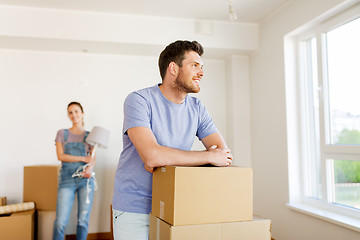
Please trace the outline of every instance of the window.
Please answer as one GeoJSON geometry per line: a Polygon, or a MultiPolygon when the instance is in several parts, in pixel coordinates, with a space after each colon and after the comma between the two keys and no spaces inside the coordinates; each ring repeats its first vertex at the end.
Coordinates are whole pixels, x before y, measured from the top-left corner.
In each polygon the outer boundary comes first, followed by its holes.
{"type": "Polygon", "coordinates": [[[290,207],[301,206],[313,215],[319,214],[324,218],[333,218],[327,216],[339,216],[334,222],[343,222],[345,226],[360,231],[360,60],[360,5],[358,4],[345,11],[299,34],[286,37],[293,47],[285,47],[287,61],[291,59],[289,51],[293,53],[291,64],[296,65],[291,67],[287,64],[286,69],[295,69],[293,76],[287,74],[287,83],[293,80],[293,87],[287,86],[287,101],[294,101],[287,106],[288,126],[288,138],[297,138],[297,141],[289,140],[289,179],[295,176],[297,180],[293,188],[290,181],[290,207]],[[295,114],[291,115],[290,106],[296,109],[295,114]],[[289,129],[296,128],[296,132],[289,129]],[[299,157],[292,157],[296,153],[299,157]],[[296,150],[292,150],[295,144],[296,150]],[[297,167],[294,167],[294,160],[297,167]],[[346,220],[337,220],[341,218],[346,220]]]}

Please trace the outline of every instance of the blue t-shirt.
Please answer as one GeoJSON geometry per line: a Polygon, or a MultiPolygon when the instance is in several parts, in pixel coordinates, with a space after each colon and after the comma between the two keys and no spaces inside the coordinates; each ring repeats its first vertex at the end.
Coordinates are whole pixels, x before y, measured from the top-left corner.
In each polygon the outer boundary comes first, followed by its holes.
{"type": "Polygon", "coordinates": [[[152,173],[147,172],[144,167],[144,164],[134,146],[127,135],[127,130],[134,127],[147,127],[151,129],[159,145],[184,150],[191,150],[196,135],[200,139],[218,131],[205,107],[197,98],[188,95],[182,104],[176,104],[166,99],[160,90],[159,86],[155,85],[129,94],[125,100],[124,105],[123,146],[123,150],[120,157],[115,177],[113,200],[112,205],[114,209],[122,211],[138,213],[147,213],[151,212],[152,185],[152,173]]]}

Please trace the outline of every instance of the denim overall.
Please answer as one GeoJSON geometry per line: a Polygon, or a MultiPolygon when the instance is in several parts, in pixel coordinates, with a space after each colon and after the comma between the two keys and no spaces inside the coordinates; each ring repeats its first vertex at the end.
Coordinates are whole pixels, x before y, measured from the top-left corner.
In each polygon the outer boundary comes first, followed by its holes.
{"type": "MultiPolygon", "coordinates": [[[[88,226],[94,193],[94,182],[87,178],[72,177],[78,168],[86,164],[83,162],[62,162],[62,167],[60,171],[59,182],[57,197],[57,202],[56,219],[54,223],[53,234],[53,240],[64,240],[65,228],[68,223],[73,203],[75,198],[75,194],[77,193],[78,205],[76,239],[79,240],[86,240],[88,232],[88,226]]],[[[67,154],[77,156],[86,156],[86,149],[85,140],[88,134],[86,131],[83,142],[67,142],[68,134],[69,129],[64,129],[64,153],[67,154]]]]}

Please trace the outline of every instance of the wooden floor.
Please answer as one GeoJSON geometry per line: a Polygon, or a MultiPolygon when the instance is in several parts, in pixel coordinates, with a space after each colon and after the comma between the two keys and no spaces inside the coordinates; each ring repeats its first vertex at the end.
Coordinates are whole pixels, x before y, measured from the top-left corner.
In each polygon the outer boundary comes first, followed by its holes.
{"type": "MultiPolygon", "coordinates": [[[[113,240],[111,232],[105,232],[101,233],[89,233],[87,239],[88,240],[113,240]]],[[[74,234],[70,235],[66,235],[65,240],[76,240],[76,235],[74,234]]]]}
{"type": "MultiPolygon", "coordinates": [[[[106,232],[108,233],[92,233],[88,234],[87,240],[113,240],[113,236],[112,236],[111,232],[106,232]]],[[[74,234],[72,235],[66,235],[65,240],[76,240],[76,235],[74,234]]],[[[276,240],[272,238],[271,238],[271,240],[276,240]]]]}

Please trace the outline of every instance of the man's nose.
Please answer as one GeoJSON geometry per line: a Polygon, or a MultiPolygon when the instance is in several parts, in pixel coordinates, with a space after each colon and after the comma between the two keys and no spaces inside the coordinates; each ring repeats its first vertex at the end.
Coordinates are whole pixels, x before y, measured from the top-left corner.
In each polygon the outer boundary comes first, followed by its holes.
{"type": "Polygon", "coordinates": [[[199,73],[197,74],[202,77],[204,76],[204,72],[203,69],[200,69],[199,73]]]}

